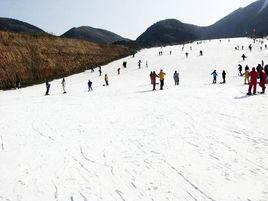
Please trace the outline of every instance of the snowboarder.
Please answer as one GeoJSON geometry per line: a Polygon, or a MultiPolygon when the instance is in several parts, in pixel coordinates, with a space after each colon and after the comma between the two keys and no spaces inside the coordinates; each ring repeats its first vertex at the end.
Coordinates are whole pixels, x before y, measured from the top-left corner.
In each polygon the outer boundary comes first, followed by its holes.
{"type": "Polygon", "coordinates": [[[246,57],[244,53],[241,57],[242,57],[242,58],[244,62],[247,57],[246,57]]]}
{"type": "Polygon", "coordinates": [[[216,84],[217,82],[217,77],[218,75],[215,69],[211,74],[213,77],[213,84],[216,84]]]}
{"type": "Polygon", "coordinates": [[[223,81],[222,84],[225,84],[226,82],[226,73],[224,69],[222,73],[222,77],[223,81]]]}
{"type": "Polygon", "coordinates": [[[175,70],[173,77],[175,82],[175,86],[178,85],[179,85],[179,73],[176,71],[175,70]]]}
{"type": "Polygon", "coordinates": [[[93,90],[92,87],[92,81],[90,80],[88,80],[88,92],[93,90]]]}
{"type": "Polygon", "coordinates": [[[238,65],[239,67],[238,66],[239,74],[241,76],[243,76],[242,72],[243,68],[241,64],[238,65]]]}
{"type": "Polygon", "coordinates": [[[102,70],[100,65],[99,70],[99,76],[102,76],[102,70]]]}
{"type": "Polygon", "coordinates": [[[150,75],[151,83],[153,86],[153,91],[157,90],[156,89],[156,78],[159,77],[156,73],[155,70],[153,73],[152,71],[150,75]]]}
{"type": "Polygon", "coordinates": [[[66,91],[66,83],[65,78],[63,78],[61,83],[63,91],[63,95],[64,94],[68,93],[66,91]]]}
{"type": "Polygon", "coordinates": [[[51,87],[50,83],[49,83],[47,78],[45,79],[46,87],[46,91],[45,96],[49,95],[50,85],[51,87]]]}
{"type": "Polygon", "coordinates": [[[266,93],[265,92],[266,86],[265,86],[267,82],[267,76],[265,72],[264,72],[262,68],[260,72],[259,71],[260,81],[259,85],[262,89],[261,95],[262,94],[266,93]]]}
{"type": "Polygon", "coordinates": [[[109,84],[108,79],[108,75],[106,73],[104,78],[106,86],[110,85],[109,84]]]}
{"type": "Polygon", "coordinates": [[[164,84],[164,79],[166,74],[164,73],[162,69],[161,69],[159,74],[158,74],[160,81],[160,90],[163,90],[164,84]]]}
{"type": "Polygon", "coordinates": [[[139,60],[138,64],[139,70],[141,68],[141,64],[142,62],[143,61],[139,60]]]}
{"type": "Polygon", "coordinates": [[[253,94],[256,94],[257,85],[258,73],[254,67],[253,67],[251,72],[249,73],[250,81],[249,87],[247,95],[252,95],[252,87],[253,89],[253,94]]]}

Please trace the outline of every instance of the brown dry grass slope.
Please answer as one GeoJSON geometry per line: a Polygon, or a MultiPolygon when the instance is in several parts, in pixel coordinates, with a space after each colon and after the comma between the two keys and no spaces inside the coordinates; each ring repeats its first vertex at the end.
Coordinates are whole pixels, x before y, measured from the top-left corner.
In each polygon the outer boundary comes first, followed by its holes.
{"type": "Polygon", "coordinates": [[[118,45],[100,45],[81,40],[67,39],[44,35],[32,35],[20,34],[5,32],[0,32],[0,89],[9,89],[13,88],[17,80],[21,80],[22,85],[25,86],[37,83],[43,82],[45,78],[51,79],[69,75],[83,71],[91,67],[105,64],[117,59],[124,57],[132,53],[130,49],[126,47],[118,45]]]}

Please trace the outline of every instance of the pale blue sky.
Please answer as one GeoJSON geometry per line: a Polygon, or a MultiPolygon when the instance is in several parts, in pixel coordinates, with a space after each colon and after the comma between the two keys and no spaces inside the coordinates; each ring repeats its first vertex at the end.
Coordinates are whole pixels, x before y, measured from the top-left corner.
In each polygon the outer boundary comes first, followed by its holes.
{"type": "Polygon", "coordinates": [[[48,32],[52,32],[59,35],[73,27],[77,27],[82,25],[86,25],[94,27],[107,29],[128,38],[135,39],[146,30],[149,26],[158,21],[169,18],[175,18],[181,21],[198,25],[209,25],[213,23],[236,9],[247,5],[255,1],[253,0],[0,0],[0,16],[14,18],[30,23],[39,27],[48,32]]]}

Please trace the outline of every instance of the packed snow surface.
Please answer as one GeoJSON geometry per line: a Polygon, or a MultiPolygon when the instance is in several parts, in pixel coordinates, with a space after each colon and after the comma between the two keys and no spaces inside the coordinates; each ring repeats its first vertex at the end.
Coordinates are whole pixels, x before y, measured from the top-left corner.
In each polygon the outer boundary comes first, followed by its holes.
{"type": "Polygon", "coordinates": [[[44,96],[45,90],[44,84],[18,90],[0,91],[0,201],[153,201],[268,201],[268,95],[246,96],[247,88],[242,77],[238,76],[238,64],[254,66],[263,60],[268,63],[268,50],[260,50],[260,43],[254,43],[249,39],[239,39],[205,41],[201,44],[186,45],[184,52],[180,46],[146,49],[136,54],[135,58],[128,57],[102,67],[103,74],[108,73],[110,86],[104,86],[104,77],[99,77],[97,68],[93,74],[89,71],[66,78],[67,94],[62,94],[61,80],[52,81],[50,96],[44,96]],[[161,68],[165,71],[166,77],[164,90],[153,92],[150,83],[149,73],[154,70],[158,73],[161,68]],[[211,73],[215,68],[218,72],[220,81],[223,68],[227,73],[227,83],[212,85],[211,73]],[[174,87],[173,74],[176,69],[180,74],[180,85],[174,87]],[[87,92],[87,82],[90,78],[93,83],[93,92],[87,92]],[[234,51],[236,45],[244,45],[245,50],[234,51]],[[127,69],[122,68],[123,61],[128,61],[127,69]],[[253,52],[249,52],[247,46],[253,44],[253,52]],[[241,57],[243,53],[248,57],[244,63],[241,57]],[[138,60],[142,60],[142,68],[138,69],[138,60]],[[204,57],[199,56],[200,49],[204,51],[204,57]],[[189,51],[189,59],[185,57],[185,51],[189,51]],[[117,70],[121,66],[121,75],[117,75],[117,70]],[[163,56],[158,56],[158,51],[163,51],[163,56]],[[145,67],[146,59],[150,67],[145,67]]]}

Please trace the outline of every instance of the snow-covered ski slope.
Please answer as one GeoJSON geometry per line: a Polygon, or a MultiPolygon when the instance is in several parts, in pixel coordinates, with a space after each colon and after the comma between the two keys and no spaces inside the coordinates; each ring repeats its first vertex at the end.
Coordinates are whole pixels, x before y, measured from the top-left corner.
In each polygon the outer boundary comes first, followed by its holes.
{"type": "Polygon", "coordinates": [[[62,95],[61,80],[51,82],[51,95],[44,97],[45,85],[39,85],[18,90],[0,91],[0,201],[166,201],[268,201],[268,95],[245,96],[247,89],[242,78],[238,76],[238,64],[254,66],[263,60],[268,63],[268,50],[259,50],[260,44],[248,39],[224,39],[221,43],[217,40],[200,44],[192,44],[193,51],[188,44],[183,53],[181,46],[147,49],[137,54],[135,58],[129,57],[112,63],[103,67],[103,72],[109,75],[110,87],[104,87],[104,78],[98,76],[97,69],[94,73],[86,72],[66,78],[67,94],[62,95]],[[161,68],[167,73],[165,90],[152,92],[149,77],[150,70],[159,72],[161,68]],[[218,69],[219,76],[224,68],[227,73],[227,84],[212,85],[211,71],[218,69]],[[173,70],[179,70],[182,85],[175,87],[173,81],[173,70]],[[117,76],[117,68],[122,66],[123,60],[128,62],[128,69],[121,69],[121,75],[117,76]],[[87,93],[87,79],[93,80],[93,92],[87,93]],[[235,45],[245,45],[245,51],[234,51],[235,45]],[[245,63],[241,61],[243,52],[249,57],[245,63]],[[253,43],[253,52],[249,53],[247,46],[253,43]],[[138,60],[142,60],[142,69],[138,69],[138,60]],[[198,56],[201,49],[205,52],[203,57],[198,56]],[[163,51],[164,55],[159,58],[158,51],[163,51]],[[184,57],[187,50],[190,54],[188,58],[184,57]],[[147,59],[150,68],[144,67],[147,59]],[[168,54],[172,49],[172,55],[168,54]]]}

